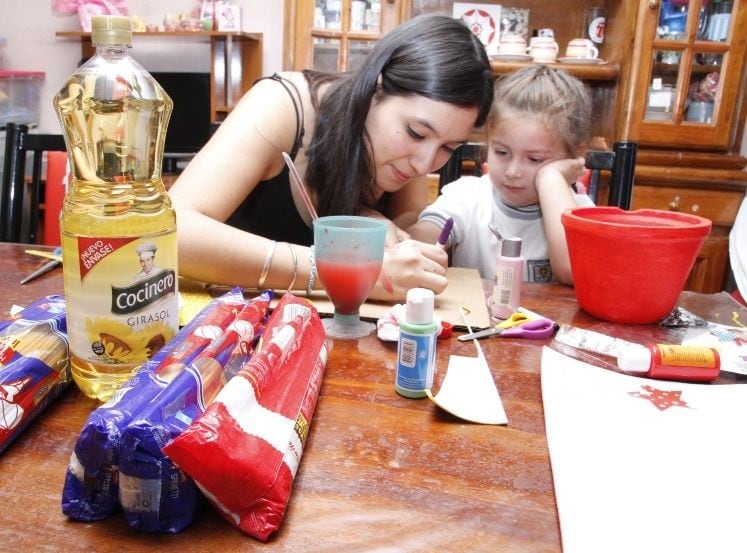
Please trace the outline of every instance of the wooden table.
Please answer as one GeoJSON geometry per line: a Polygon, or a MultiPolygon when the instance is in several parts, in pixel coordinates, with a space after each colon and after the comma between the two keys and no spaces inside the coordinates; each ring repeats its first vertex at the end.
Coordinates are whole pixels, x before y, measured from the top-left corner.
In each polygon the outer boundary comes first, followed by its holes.
{"type": "MultiPolygon", "coordinates": [[[[3,551],[154,551],[205,552],[258,550],[309,551],[435,551],[538,552],[561,551],[560,535],[543,416],[540,383],[541,348],[553,341],[494,339],[481,342],[510,420],[507,427],[472,425],[440,412],[430,400],[408,400],[394,393],[396,346],[371,336],[359,341],[334,342],[306,448],[282,528],[268,544],[261,544],[233,528],[207,504],[194,524],[178,535],[148,535],[131,530],[120,513],[107,520],[91,523],[70,522],[61,512],[60,499],[64,475],[70,454],[84,421],[97,404],[81,395],[73,384],[0,457],[0,522],[3,551]]],[[[635,341],[678,341],[681,331],[652,326],[615,325],[592,318],[578,307],[572,288],[550,285],[525,285],[522,298],[523,306],[565,324],[589,328],[635,341]]],[[[20,278],[38,266],[39,260],[23,253],[24,246],[0,244],[0,314],[4,318],[12,304],[24,305],[44,295],[63,292],[60,269],[24,286],[18,286],[20,278]]],[[[679,300],[682,306],[713,321],[729,324],[734,310],[747,322],[747,313],[725,293],[710,296],[684,292],[679,300]]],[[[439,341],[436,382],[438,390],[450,354],[475,356],[474,344],[453,339],[439,341]]]]}

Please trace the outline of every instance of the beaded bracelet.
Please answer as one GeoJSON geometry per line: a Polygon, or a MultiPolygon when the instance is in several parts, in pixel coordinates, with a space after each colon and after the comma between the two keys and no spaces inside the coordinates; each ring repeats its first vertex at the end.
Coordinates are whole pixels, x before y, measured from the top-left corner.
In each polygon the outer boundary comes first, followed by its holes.
{"type": "Polygon", "coordinates": [[[314,290],[314,286],[316,275],[316,267],[315,260],[314,245],[311,245],[309,249],[310,253],[310,264],[309,277],[306,292],[308,296],[314,290]]]}
{"type": "Polygon", "coordinates": [[[293,289],[297,277],[298,267],[298,262],[296,253],[294,248],[292,244],[287,243],[289,249],[293,260],[293,275],[292,280],[288,288],[286,293],[293,289]]]}
{"type": "Polygon", "coordinates": [[[258,281],[257,288],[260,289],[264,288],[265,281],[269,272],[276,248],[278,242],[273,241],[267,251],[262,270],[258,281]]]}

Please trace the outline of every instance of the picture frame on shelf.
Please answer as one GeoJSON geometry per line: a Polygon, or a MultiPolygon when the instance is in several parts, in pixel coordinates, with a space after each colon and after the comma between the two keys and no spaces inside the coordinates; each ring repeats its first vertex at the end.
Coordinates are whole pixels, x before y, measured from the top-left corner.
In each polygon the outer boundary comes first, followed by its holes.
{"type": "Polygon", "coordinates": [[[530,9],[512,7],[508,6],[503,6],[501,11],[500,30],[501,34],[511,33],[521,36],[528,41],[529,39],[529,19],[530,9]]]}
{"type": "Polygon", "coordinates": [[[453,5],[452,17],[459,19],[478,37],[485,47],[489,55],[497,54],[501,31],[501,18],[502,6],[497,4],[467,3],[455,2],[453,5]]]}

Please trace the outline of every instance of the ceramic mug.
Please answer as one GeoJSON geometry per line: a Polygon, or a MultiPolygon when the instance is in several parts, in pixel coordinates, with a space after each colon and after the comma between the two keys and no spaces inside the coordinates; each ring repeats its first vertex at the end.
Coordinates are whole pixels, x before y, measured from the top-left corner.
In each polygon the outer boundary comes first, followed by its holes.
{"type": "Polygon", "coordinates": [[[541,63],[553,63],[556,61],[558,52],[558,47],[556,43],[549,43],[537,42],[530,47],[530,54],[534,62],[541,63]]]}
{"type": "Polygon", "coordinates": [[[574,38],[568,44],[566,50],[566,57],[571,58],[598,58],[598,50],[594,45],[590,39],[582,38],[574,38]]]}
{"type": "Polygon", "coordinates": [[[502,55],[527,55],[527,48],[526,41],[522,36],[513,34],[505,34],[500,39],[498,47],[498,53],[502,55]]]}

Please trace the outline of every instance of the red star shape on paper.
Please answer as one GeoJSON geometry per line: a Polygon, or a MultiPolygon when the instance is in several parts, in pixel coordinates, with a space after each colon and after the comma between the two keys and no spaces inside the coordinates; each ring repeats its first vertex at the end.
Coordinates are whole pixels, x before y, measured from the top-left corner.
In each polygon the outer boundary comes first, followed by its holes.
{"type": "Polygon", "coordinates": [[[692,408],[681,398],[682,390],[673,391],[665,390],[660,390],[648,385],[642,387],[642,392],[629,392],[629,395],[643,399],[649,400],[654,406],[663,411],[671,407],[677,407],[692,408]]]}

